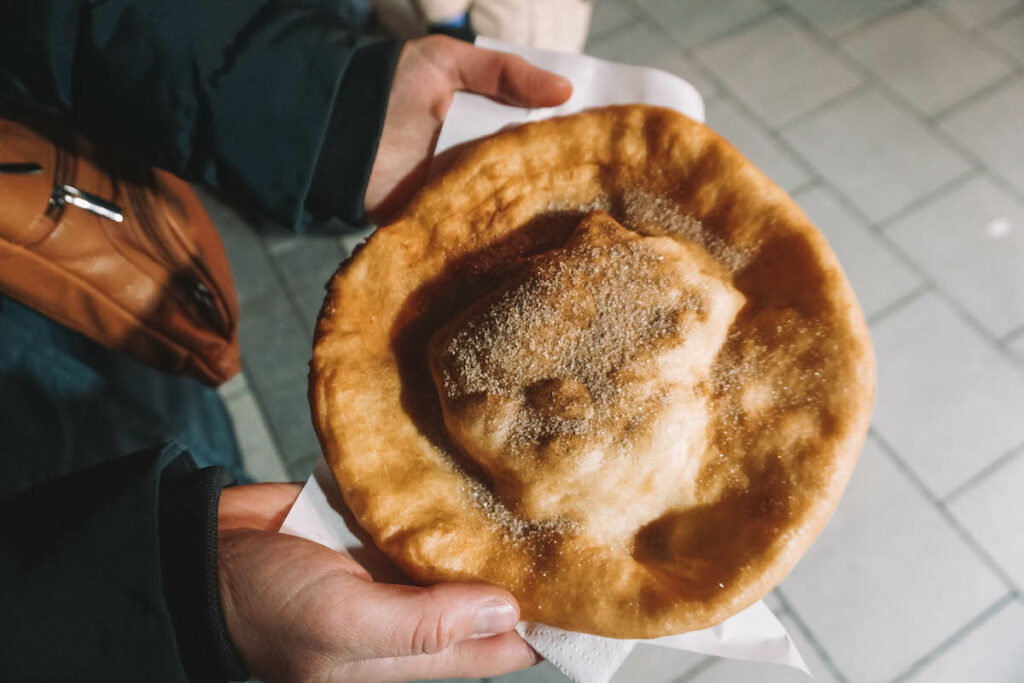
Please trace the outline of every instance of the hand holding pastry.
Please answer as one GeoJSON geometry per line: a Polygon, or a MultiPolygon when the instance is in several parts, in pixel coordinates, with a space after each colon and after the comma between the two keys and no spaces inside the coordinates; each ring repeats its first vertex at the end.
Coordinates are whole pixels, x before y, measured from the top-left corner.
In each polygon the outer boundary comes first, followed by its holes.
{"type": "Polygon", "coordinates": [[[536,67],[516,55],[483,49],[443,36],[430,36],[408,42],[402,51],[395,71],[383,129],[365,196],[366,213],[379,222],[393,215],[423,184],[436,141],[455,91],[462,90],[481,94],[512,106],[529,107],[555,106],[567,100],[573,88],[565,78],[536,67]]]}
{"type": "Polygon", "coordinates": [[[230,636],[251,673],[265,681],[391,681],[425,678],[496,676],[532,665],[538,657],[514,630],[519,614],[515,599],[507,591],[483,584],[441,584],[426,588],[376,583],[356,561],[316,543],[275,532],[301,489],[293,484],[260,484],[229,488],[223,492],[219,512],[220,554],[218,568],[223,608],[230,636]]]}

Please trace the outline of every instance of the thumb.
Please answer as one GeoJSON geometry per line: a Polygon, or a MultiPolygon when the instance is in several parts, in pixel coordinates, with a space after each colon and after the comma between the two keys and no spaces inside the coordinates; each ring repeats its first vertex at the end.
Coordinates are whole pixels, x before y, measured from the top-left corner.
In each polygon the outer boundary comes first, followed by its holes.
{"type": "Polygon", "coordinates": [[[485,584],[452,583],[436,585],[424,588],[389,584],[372,583],[356,598],[363,604],[350,611],[367,618],[368,623],[361,624],[365,638],[364,643],[372,651],[366,654],[372,657],[398,657],[437,653],[464,640],[503,633],[514,629],[519,617],[519,609],[514,597],[505,590],[485,584]]]}
{"type": "Polygon", "coordinates": [[[454,55],[455,63],[456,88],[485,95],[509,105],[527,107],[546,107],[560,105],[569,98],[572,92],[572,83],[562,76],[535,66],[526,60],[513,54],[482,49],[467,45],[459,46],[458,53],[454,55]]]}

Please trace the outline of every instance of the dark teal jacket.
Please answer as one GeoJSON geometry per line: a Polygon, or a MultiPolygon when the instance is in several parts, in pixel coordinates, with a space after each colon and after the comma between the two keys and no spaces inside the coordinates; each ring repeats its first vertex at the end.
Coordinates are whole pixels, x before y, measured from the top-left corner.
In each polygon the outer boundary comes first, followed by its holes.
{"type": "MultiPolygon", "coordinates": [[[[112,390],[126,361],[0,296],[0,681],[160,681],[241,679],[247,675],[226,633],[217,590],[216,525],[219,492],[231,479],[224,467],[197,468],[183,447],[173,443],[95,465],[95,461],[122,454],[121,445],[176,437],[158,425],[165,412],[152,402],[136,412],[112,390]],[[21,339],[38,326],[46,338],[72,339],[76,352],[21,339]],[[89,388],[93,399],[67,395],[68,387],[89,388]],[[138,427],[134,441],[125,434],[133,421],[138,427]],[[98,415],[116,416],[108,425],[98,415]]],[[[3,0],[0,12],[0,115],[55,121],[148,163],[213,186],[239,204],[256,209],[289,226],[300,227],[311,213],[359,224],[363,219],[362,199],[378,141],[400,43],[363,37],[327,2],[244,0],[3,0]]],[[[168,380],[139,365],[123,395],[135,400],[143,385],[164,386],[168,380]]],[[[200,419],[223,417],[223,407],[174,400],[163,390],[163,399],[200,419]]],[[[218,460],[196,446],[216,439],[198,437],[191,454],[203,465],[218,460]]],[[[221,449],[234,449],[229,427],[221,449]]]]}
{"type": "Polygon", "coordinates": [[[215,186],[240,204],[260,210],[287,226],[301,226],[309,213],[337,216],[350,223],[363,220],[362,199],[378,141],[400,42],[372,39],[354,31],[331,1],[281,0],[12,0],[4,2],[0,24],[0,104],[19,114],[56,118],[91,138],[189,179],[215,186]]]}

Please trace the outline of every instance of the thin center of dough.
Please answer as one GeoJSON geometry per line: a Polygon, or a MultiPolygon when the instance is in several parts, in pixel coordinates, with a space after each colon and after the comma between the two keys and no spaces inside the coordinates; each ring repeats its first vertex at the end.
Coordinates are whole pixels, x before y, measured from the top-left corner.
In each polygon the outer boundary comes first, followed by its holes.
{"type": "Polygon", "coordinates": [[[495,495],[514,513],[527,521],[564,520],[606,540],[624,539],[668,509],[692,501],[692,482],[706,455],[710,369],[745,298],[731,285],[728,273],[701,246],[664,237],[645,237],[625,228],[601,211],[584,217],[565,246],[524,261],[505,284],[473,304],[432,337],[427,356],[441,401],[446,427],[461,449],[490,475],[495,495]]]}

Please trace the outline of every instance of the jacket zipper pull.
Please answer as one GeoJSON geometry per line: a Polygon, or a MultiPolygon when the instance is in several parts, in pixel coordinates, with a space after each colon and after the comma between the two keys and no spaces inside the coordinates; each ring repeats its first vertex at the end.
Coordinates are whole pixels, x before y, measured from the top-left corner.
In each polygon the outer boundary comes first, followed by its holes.
{"type": "Polygon", "coordinates": [[[67,184],[54,187],[50,200],[51,206],[62,206],[66,204],[71,204],[97,215],[119,223],[123,221],[123,214],[120,208],[115,204],[67,184]]]}

